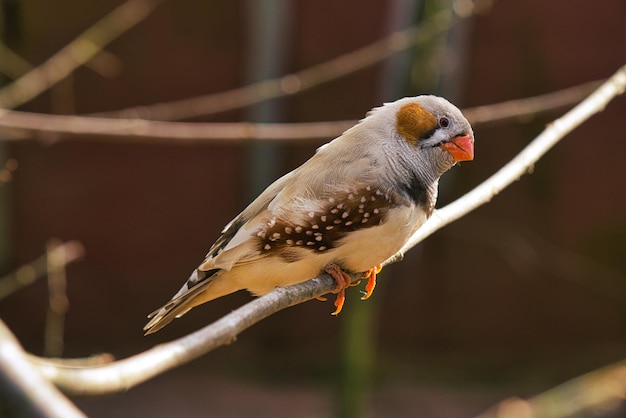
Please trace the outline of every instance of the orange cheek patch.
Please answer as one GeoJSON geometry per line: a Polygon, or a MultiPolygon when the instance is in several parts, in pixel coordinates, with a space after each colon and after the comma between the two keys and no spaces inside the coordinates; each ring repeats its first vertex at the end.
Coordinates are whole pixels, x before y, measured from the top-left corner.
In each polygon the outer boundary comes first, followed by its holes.
{"type": "Polygon", "coordinates": [[[396,114],[396,128],[399,134],[403,136],[407,141],[415,145],[419,139],[423,137],[428,133],[436,128],[437,124],[437,121],[434,115],[424,109],[418,103],[410,103],[401,107],[396,114]]]}

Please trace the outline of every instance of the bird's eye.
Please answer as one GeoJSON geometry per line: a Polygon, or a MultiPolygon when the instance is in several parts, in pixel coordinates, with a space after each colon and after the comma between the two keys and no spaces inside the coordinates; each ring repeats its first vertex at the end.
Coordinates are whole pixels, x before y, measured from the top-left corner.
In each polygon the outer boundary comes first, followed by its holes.
{"type": "Polygon", "coordinates": [[[449,125],[449,119],[445,117],[441,117],[439,120],[439,123],[440,127],[445,128],[447,128],[449,125]]]}

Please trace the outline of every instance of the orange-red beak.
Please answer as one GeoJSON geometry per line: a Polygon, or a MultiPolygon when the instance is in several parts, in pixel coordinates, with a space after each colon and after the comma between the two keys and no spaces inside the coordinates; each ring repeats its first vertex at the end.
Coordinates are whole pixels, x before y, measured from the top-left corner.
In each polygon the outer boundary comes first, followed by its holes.
{"type": "Polygon", "coordinates": [[[441,148],[445,150],[450,153],[456,162],[463,161],[474,160],[474,140],[470,135],[456,136],[451,142],[447,142],[441,145],[441,148]]]}

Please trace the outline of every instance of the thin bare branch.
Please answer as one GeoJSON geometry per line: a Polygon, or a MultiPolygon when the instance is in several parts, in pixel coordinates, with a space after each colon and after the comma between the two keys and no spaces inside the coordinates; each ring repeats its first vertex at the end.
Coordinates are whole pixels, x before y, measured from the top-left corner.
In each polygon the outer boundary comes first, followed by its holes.
{"type": "Polygon", "coordinates": [[[111,12],[84,32],[41,65],[29,71],[14,82],[0,90],[0,108],[11,109],[21,105],[37,96],[68,76],[78,67],[84,64],[100,53],[105,46],[146,18],[162,0],[129,0],[111,12]]]}
{"type": "Polygon", "coordinates": [[[114,362],[115,358],[111,353],[105,353],[95,354],[87,357],[79,358],[69,358],[47,357],[40,357],[26,353],[26,355],[30,361],[37,363],[39,365],[48,365],[52,367],[59,367],[59,366],[71,368],[81,368],[101,366],[114,362]]]}
{"type": "Polygon", "coordinates": [[[331,276],[325,275],[289,288],[277,288],[271,292],[246,304],[210,325],[179,339],[159,345],[140,354],[103,366],[91,368],[61,367],[50,361],[40,362],[32,360],[42,373],[63,391],[73,395],[99,395],[126,390],[155,376],[186,363],[203,355],[218,347],[232,343],[239,333],[275,312],[332,291],[336,286],[331,276]]]}
{"type": "Polygon", "coordinates": [[[444,33],[462,20],[490,11],[493,0],[454,0],[451,9],[442,10],[420,24],[392,33],[381,39],[365,46],[327,61],[287,75],[262,81],[227,91],[174,101],[158,103],[145,106],[137,106],[110,112],[99,113],[97,116],[121,118],[135,118],[166,121],[179,120],[241,108],[272,99],[293,95],[351,74],[376,64],[393,55],[425,42],[444,33]]]}
{"type": "Polygon", "coordinates": [[[530,399],[510,398],[503,401],[476,418],[496,418],[500,417],[513,418],[530,418],[534,417],[551,418],[561,418],[579,416],[605,416],[611,411],[615,409],[626,400],[626,360],[617,363],[578,377],[542,393],[530,399]]]}
{"type": "Polygon", "coordinates": [[[3,385],[9,385],[22,401],[24,410],[13,412],[20,412],[15,416],[32,416],[54,418],[76,418],[85,417],[58,389],[51,384],[49,380],[45,379],[27,358],[26,354],[14,336],[0,319],[0,373],[3,377],[3,385]]]}
{"type": "Polygon", "coordinates": [[[597,88],[605,80],[597,80],[545,94],[523,99],[512,100],[491,105],[478,106],[464,110],[464,114],[473,125],[478,126],[484,124],[514,120],[519,120],[523,121],[528,120],[538,114],[566,107],[578,103],[597,88]]]}
{"type": "Polygon", "coordinates": [[[46,254],[49,298],[49,304],[46,319],[44,352],[47,357],[59,357],[63,354],[64,342],[65,315],[69,307],[69,300],[67,296],[67,280],[65,267],[68,263],[67,256],[65,249],[67,246],[62,244],[58,239],[53,239],[48,242],[46,248],[46,254]]]}
{"type": "Polygon", "coordinates": [[[497,172],[478,186],[460,198],[441,209],[435,211],[429,220],[414,234],[401,251],[389,260],[386,264],[393,262],[397,259],[401,259],[403,254],[425,238],[444,226],[456,220],[489,201],[512,183],[531,170],[538,160],[559,141],[570,132],[596,113],[601,112],[609,102],[617,96],[623,93],[626,86],[626,64],[588,97],[560,118],[556,119],[537,137],[514,158],[497,172]]]}
{"type": "MultiPolygon", "coordinates": [[[[9,78],[15,80],[34,68],[34,66],[8,47],[0,39],[0,72],[9,78]]],[[[88,61],[84,65],[105,78],[114,78],[120,74],[123,66],[122,61],[115,55],[108,51],[102,49],[88,61]]]]}
{"type": "MultiPolygon", "coordinates": [[[[96,395],[126,390],[165,371],[190,361],[219,346],[232,342],[238,334],[255,323],[278,311],[332,291],[335,285],[329,275],[322,275],[309,281],[286,288],[277,288],[196,332],[185,337],[158,346],[138,355],[102,367],[81,369],[58,367],[50,363],[38,365],[41,372],[66,392],[84,395],[96,395]]],[[[509,164],[469,193],[437,212],[425,226],[422,227],[411,241],[391,262],[400,259],[405,251],[438,229],[487,202],[506,186],[512,183],[529,170],[541,156],[547,152],[555,143],[594,114],[601,111],[611,99],[622,93],[626,87],[626,65],[589,97],[565,115],[552,123],[509,164]]]]}
{"type": "MultiPolygon", "coordinates": [[[[114,119],[86,116],[56,115],[0,110],[0,132],[5,140],[22,140],[38,138],[45,141],[78,140],[99,140],[131,142],[184,142],[264,140],[268,141],[291,140],[308,140],[336,137],[357,122],[353,120],[283,124],[227,123],[203,123],[151,121],[139,119],[114,119]]],[[[578,103],[598,86],[601,82],[596,81],[533,97],[508,101],[502,103],[465,109],[464,113],[475,128],[481,124],[509,120],[513,118],[528,119],[540,112],[550,111],[578,103]]]]}
{"type": "Polygon", "coordinates": [[[284,140],[300,140],[332,137],[353,125],[356,121],[319,122],[287,124],[226,123],[200,123],[151,121],[139,119],[115,119],[81,116],[41,114],[13,111],[0,111],[0,130],[6,140],[22,140],[37,138],[49,142],[72,139],[77,140],[101,140],[106,137],[105,141],[138,142],[156,143],[155,142],[181,143],[215,141],[284,140]]]}
{"type": "Polygon", "coordinates": [[[64,256],[65,264],[69,264],[76,261],[84,256],[84,249],[81,243],[77,241],[70,241],[56,247],[48,254],[42,256],[19,268],[13,273],[1,278],[0,279],[0,300],[8,296],[23,287],[31,284],[40,278],[46,275],[48,271],[48,257],[56,257],[59,252],[63,252],[64,256]]]}
{"type": "Polygon", "coordinates": [[[421,43],[448,30],[453,23],[452,12],[447,9],[433,16],[425,22],[391,34],[375,42],[327,61],[288,75],[262,81],[228,91],[188,98],[180,100],[135,107],[97,114],[97,116],[120,118],[135,118],[166,121],[178,120],[217,113],[249,106],[271,99],[292,95],[340,78],[373,65],[394,54],[421,43]]]}
{"type": "Polygon", "coordinates": [[[0,72],[11,79],[17,79],[25,73],[32,69],[31,64],[0,41],[0,72]]]}

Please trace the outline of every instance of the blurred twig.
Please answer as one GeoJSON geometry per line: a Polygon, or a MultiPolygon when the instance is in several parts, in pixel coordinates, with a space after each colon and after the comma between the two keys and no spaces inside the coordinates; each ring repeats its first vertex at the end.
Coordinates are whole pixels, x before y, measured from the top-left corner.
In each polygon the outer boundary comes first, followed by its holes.
{"type": "Polygon", "coordinates": [[[139,119],[114,119],[80,116],[40,114],[12,111],[8,111],[3,114],[0,110],[0,130],[5,140],[25,140],[36,138],[46,141],[75,140],[90,140],[106,138],[105,141],[138,142],[165,142],[169,143],[182,142],[205,142],[263,140],[297,140],[333,137],[352,126],[355,121],[320,122],[287,124],[230,123],[200,123],[151,121],[139,119]]]}
{"type": "MultiPolygon", "coordinates": [[[[398,52],[409,48],[448,30],[452,22],[452,11],[444,10],[423,23],[392,34],[375,42],[317,65],[312,66],[297,72],[279,77],[262,81],[228,91],[173,101],[135,107],[97,114],[100,116],[120,118],[136,118],[158,120],[178,120],[217,113],[248,106],[271,99],[292,95],[364,69],[398,52]]],[[[471,13],[463,17],[469,17],[471,13]]]]}
{"type": "MultiPolygon", "coordinates": [[[[335,286],[334,281],[326,274],[311,280],[285,288],[277,288],[265,295],[258,298],[198,331],[177,340],[160,345],[138,355],[102,367],[79,369],[57,367],[51,364],[40,366],[41,372],[66,392],[85,395],[97,395],[125,390],[168,370],[186,363],[220,346],[232,342],[238,334],[255,323],[278,311],[332,291],[335,286]]],[[[473,190],[449,205],[437,211],[427,227],[423,226],[403,250],[388,262],[398,261],[404,252],[438,229],[466,214],[486,202],[529,170],[529,168],[559,140],[594,114],[601,111],[611,99],[622,93],[626,87],[626,65],[590,96],[565,115],[552,123],[508,164],[497,173],[473,190]]]]}
{"type": "Polygon", "coordinates": [[[105,46],[148,16],[152,11],[162,0],[128,0],[115,9],[76,38],[41,65],[29,71],[12,83],[0,90],[0,108],[11,109],[29,101],[68,76],[78,67],[84,64],[100,53],[105,46]]]}
{"type": "MultiPolygon", "coordinates": [[[[443,11],[431,17],[427,22],[395,32],[380,40],[320,64],[278,78],[270,79],[228,91],[179,100],[100,113],[99,116],[161,120],[177,120],[244,107],[270,99],[294,94],[353,73],[379,62],[396,53],[402,51],[444,32],[460,20],[490,10],[492,0],[454,0],[452,9],[443,11]]],[[[103,18],[41,65],[29,71],[14,82],[0,91],[0,109],[12,109],[30,100],[68,76],[78,67],[93,61],[93,66],[106,74],[115,74],[119,69],[119,60],[102,50],[106,45],[145,18],[163,0],[129,0],[103,18]]],[[[0,45],[0,55],[11,59],[0,70],[15,78],[31,66],[7,47],[0,45]]]]}
{"type": "Polygon", "coordinates": [[[205,354],[218,347],[232,343],[240,332],[278,311],[332,291],[336,286],[333,279],[326,274],[315,279],[287,288],[278,288],[267,294],[254,300],[221,318],[212,324],[182,338],[156,346],[140,354],[104,366],[89,368],[66,367],[49,360],[44,364],[37,361],[33,362],[45,376],[52,381],[63,391],[71,395],[92,396],[113,393],[129,389],[155,376],[184,364],[205,354]]]}
{"type": "Polygon", "coordinates": [[[66,252],[67,245],[63,245],[60,241],[55,239],[48,242],[46,250],[47,273],[48,277],[49,305],[46,319],[44,352],[47,357],[61,357],[64,346],[64,327],[65,315],[69,307],[69,302],[66,291],[67,285],[65,265],[69,262],[66,252]]]}
{"type": "MultiPolygon", "coordinates": [[[[6,392],[7,386],[12,392],[12,404],[16,404],[20,411],[10,411],[16,416],[32,416],[54,418],[76,418],[85,417],[62,393],[47,380],[39,372],[27,358],[26,354],[6,325],[0,320],[0,376],[6,392]]],[[[6,407],[6,403],[2,406],[6,407]]]]}
{"type": "MultiPolygon", "coordinates": [[[[328,138],[337,136],[357,122],[353,120],[322,122],[284,124],[228,123],[205,123],[153,121],[138,119],[114,119],[84,116],[42,114],[13,111],[0,112],[0,130],[6,140],[23,140],[37,138],[50,141],[71,140],[91,140],[105,137],[107,141],[116,140],[127,142],[152,142],[161,141],[168,142],[268,140],[298,140],[328,138]]],[[[487,123],[493,123],[514,118],[527,119],[538,113],[560,108],[577,103],[594,90],[602,81],[596,81],[533,97],[508,101],[501,103],[465,109],[464,112],[474,127],[487,123]]]]}
{"type": "Polygon", "coordinates": [[[538,114],[556,109],[567,107],[579,102],[597,88],[605,80],[597,80],[549,93],[522,99],[511,100],[499,103],[495,105],[487,105],[474,107],[464,110],[464,114],[474,126],[490,123],[514,120],[526,121],[538,114]]]}
{"type": "MultiPolygon", "coordinates": [[[[17,79],[35,67],[16,53],[0,40],[0,72],[13,80],[17,79]]],[[[122,64],[121,60],[115,55],[108,51],[102,49],[88,61],[84,65],[105,78],[112,78],[116,76],[121,72],[122,64]]]]}
{"type": "Polygon", "coordinates": [[[0,169],[0,184],[7,183],[11,181],[13,177],[13,173],[18,169],[19,165],[17,160],[13,158],[10,158],[5,161],[3,165],[0,169]]]}
{"type": "Polygon", "coordinates": [[[476,418],[562,418],[578,416],[602,416],[615,409],[626,399],[626,360],[620,362],[578,377],[527,400],[516,398],[506,399],[476,418]]]}
{"type": "Polygon", "coordinates": [[[48,257],[57,257],[58,252],[64,254],[65,265],[71,263],[83,257],[84,253],[84,249],[81,243],[77,241],[70,241],[58,246],[47,254],[42,256],[19,268],[13,273],[7,276],[0,278],[0,300],[8,296],[23,287],[31,284],[41,277],[45,276],[48,271],[48,257]]]}
{"type": "Polygon", "coordinates": [[[11,79],[16,79],[32,69],[31,64],[0,41],[0,72],[11,79]]]}

